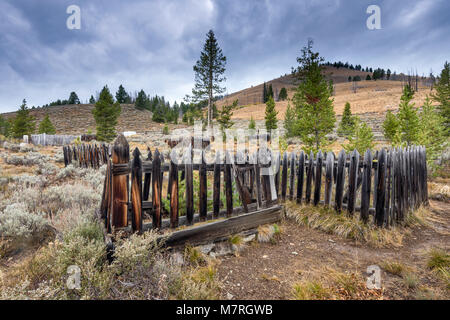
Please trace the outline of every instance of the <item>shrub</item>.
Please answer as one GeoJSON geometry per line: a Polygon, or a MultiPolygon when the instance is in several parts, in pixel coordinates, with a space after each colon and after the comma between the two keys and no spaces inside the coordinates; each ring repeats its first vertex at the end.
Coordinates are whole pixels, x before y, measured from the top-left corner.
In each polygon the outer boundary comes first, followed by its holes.
{"type": "Polygon", "coordinates": [[[0,213],[0,236],[3,237],[12,239],[14,241],[27,240],[41,236],[45,231],[48,224],[47,220],[40,214],[30,213],[25,205],[21,203],[16,203],[9,205],[0,213]]]}

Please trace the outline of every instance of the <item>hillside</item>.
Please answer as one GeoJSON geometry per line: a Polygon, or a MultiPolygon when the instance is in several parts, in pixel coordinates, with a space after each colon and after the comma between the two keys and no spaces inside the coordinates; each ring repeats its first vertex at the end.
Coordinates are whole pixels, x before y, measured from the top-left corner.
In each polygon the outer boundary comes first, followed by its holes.
{"type": "MultiPolygon", "coordinates": [[[[96,130],[95,121],[92,112],[94,105],[90,104],[82,104],[78,105],[73,105],[55,106],[30,110],[30,114],[36,118],[36,128],[48,112],[50,119],[54,125],[58,134],[81,134],[85,133],[90,129],[94,134],[96,130]]],[[[135,131],[141,133],[148,131],[161,131],[164,124],[156,123],[152,121],[152,112],[145,110],[137,110],[132,104],[121,104],[122,111],[118,121],[117,131],[135,131]]],[[[15,116],[15,112],[2,114],[7,119],[15,116]]]]}
{"type": "MultiPolygon", "coordinates": [[[[216,103],[220,107],[227,104],[231,104],[234,100],[238,99],[238,105],[245,105],[262,103],[263,83],[238,91],[229,95],[216,103]]],[[[334,84],[347,83],[349,76],[359,76],[364,80],[369,73],[369,72],[360,71],[343,68],[337,68],[328,66],[324,68],[323,74],[325,74],[328,79],[332,79],[334,84]]],[[[295,78],[290,74],[265,82],[267,86],[271,84],[276,98],[280,90],[284,87],[289,90],[290,89],[295,88],[295,78]]]]}
{"type": "MultiPolygon", "coordinates": [[[[352,113],[362,115],[369,113],[376,113],[383,117],[384,113],[388,110],[397,110],[399,104],[402,91],[402,83],[398,81],[377,80],[379,81],[363,81],[357,82],[357,88],[356,93],[353,92],[352,83],[346,82],[335,84],[334,109],[337,115],[341,115],[347,101],[351,104],[352,113]]],[[[256,120],[260,120],[264,119],[265,111],[265,104],[259,103],[257,104],[245,105],[234,111],[233,119],[249,119],[252,117],[256,120]]],[[[429,88],[419,86],[419,91],[415,93],[413,101],[418,106],[422,105],[426,97],[430,92],[429,88]]],[[[280,101],[276,103],[276,109],[278,112],[278,119],[284,119],[284,115],[289,101],[280,101]]],[[[294,90],[290,89],[288,93],[289,98],[293,98],[294,90]]]]}

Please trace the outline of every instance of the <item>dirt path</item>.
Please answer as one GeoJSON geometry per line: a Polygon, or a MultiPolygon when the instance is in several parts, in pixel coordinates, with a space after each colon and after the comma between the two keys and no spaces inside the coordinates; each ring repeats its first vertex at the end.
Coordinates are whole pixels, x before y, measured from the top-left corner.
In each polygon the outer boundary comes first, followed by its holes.
{"type": "MultiPolygon", "coordinates": [[[[292,299],[292,285],[299,281],[313,277],[326,277],[328,270],[360,273],[365,279],[367,267],[374,264],[378,265],[384,261],[397,261],[410,268],[418,277],[421,288],[429,288],[434,293],[433,297],[450,298],[449,293],[438,277],[426,268],[427,252],[434,247],[442,248],[448,251],[450,247],[450,204],[431,200],[430,207],[432,214],[429,219],[430,226],[424,227],[415,227],[410,234],[405,237],[402,248],[391,248],[375,249],[335,235],[326,234],[320,231],[297,225],[289,219],[280,223],[283,232],[277,244],[265,243],[255,243],[242,251],[239,256],[224,257],[218,267],[218,278],[222,283],[221,294],[224,299],[292,299]]],[[[401,277],[382,271],[382,299],[411,299],[417,297],[417,290],[412,290],[407,287],[401,277]]]]}

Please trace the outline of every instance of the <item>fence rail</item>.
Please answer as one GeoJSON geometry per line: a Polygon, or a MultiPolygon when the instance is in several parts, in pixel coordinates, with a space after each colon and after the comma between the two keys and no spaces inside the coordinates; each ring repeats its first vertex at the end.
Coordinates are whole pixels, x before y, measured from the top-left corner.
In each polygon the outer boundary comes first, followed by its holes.
{"type": "MultiPolygon", "coordinates": [[[[184,154],[182,163],[166,162],[158,150],[149,152],[145,161],[137,147],[133,152],[133,158],[130,162],[129,144],[123,136],[119,136],[112,147],[112,156],[108,160],[101,205],[101,214],[108,232],[126,227],[131,220],[131,230],[140,232],[150,228],[174,228],[221,217],[234,218],[233,223],[227,227],[229,232],[251,226],[255,227],[263,221],[276,221],[279,217],[280,204],[287,199],[301,203],[320,204],[334,208],[338,212],[345,211],[352,216],[358,211],[363,222],[385,227],[404,220],[409,211],[427,201],[427,173],[425,148],[415,146],[402,149],[382,150],[374,154],[368,149],[362,158],[356,150],[349,154],[342,150],[337,157],[331,152],[306,155],[303,151],[299,153],[267,153],[267,165],[262,165],[261,149],[258,154],[226,153],[226,163],[221,163],[221,154],[217,152],[214,164],[206,164],[203,152],[200,164],[192,164],[192,147],[184,154]],[[168,172],[167,199],[170,203],[169,217],[163,220],[162,201],[163,176],[168,172]],[[198,212],[194,212],[194,173],[197,169],[199,178],[198,212]],[[185,209],[180,213],[179,192],[179,179],[185,180],[185,209]],[[243,206],[233,209],[233,181],[235,190],[243,206]],[[208,188],[212,193],[212,212],[208,212],[208,188]],[[144,212],[151,213],[151,223],[143,224],[144,212]],[[212,184],[208,186],[207,172],[211,172],[212,184]],[[221,194],[225,200],[221,203],[221,194]]],[[[215,223],[203,225],[193,237],[225,235],[215,223]]],[[[174,236],[173,241],[186,237],[192,230],[174,236]]]]}

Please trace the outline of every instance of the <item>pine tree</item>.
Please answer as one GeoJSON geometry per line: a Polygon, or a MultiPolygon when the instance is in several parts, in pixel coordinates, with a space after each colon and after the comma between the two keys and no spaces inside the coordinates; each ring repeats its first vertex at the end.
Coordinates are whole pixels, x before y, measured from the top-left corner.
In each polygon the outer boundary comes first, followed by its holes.
{"type": "Polygon", "coordinates": [[[286,100],[288,96],[287,93],[287,91],[285,87],[282,87],[279,94],[279,100],[282,101],[286,100]]]}
{"type": "Polygon", "coordinates": [[[67,102],[67,104],[80,104],[80,101],[76,93],[75,92],[71,92],[69,98],[67,102]]]}
{"type": "Polygon", "coordinates": [[[288,104],[285,115],[284,122],[284,126],[286,138],[292,137],[296,135],[295,129],[296,121],[296,116],[294,108],[291,107],[289,103],[288,104]]]}
{"type": "Polygon", "coordinates": [[[100,93],[99,98],[95,105],[95,107],[92,111],[94,118],[96,122],[96,130],[97,140],[101,141],[110,142],[115,138],[116,134],[115,128],[117,124],[118,118],[121,112],[121,108],[118,102],[114,103],[114,99],[106,84],[100,93]]]}
{"type": "Polygon", "coordinates": [[[371,80],[371,78],[369,74],[366,76],[366,80],[371,80]]]}
{"type": "Polygon", "coordinates": [[[353,132],[355,128],[355,118],[352,116],[350,104],[349,102],[346,102],[342,118],[338,128],[337,132],[340,136],[344,136],[347,137],[353,134],[353,132]]]}
{"type": "Polygon", "coordinates": [[[352,133],[348,138],[349,140],[348,144],[343,146],[346,151],[350,152],[356,149],[360,154],[364,154],[364,152],[368,149],[372,150],[374,147],[374,136],[372,130],[366,123],[362,122],[359,118],[355,118],[355,127],[352,133]]]}
{"type": "Polygon", "coordinates": [[[272,86],[272,84],[270,84],[267,91],[267,95],[268,95],[267,99],[270,97],[274,98],[274,94],[272,86]]]}
{"type": "Polygon", "coordinates": [[[116,93],[116,98],[117,102],[122,103],[130,103],[130,99],[131,100],[128,94],[122,85],[120,85],[117,92],[116,93]]]}
{"type": "Polygon", "coordinates": [[[248,128],[252,130],[255,130],[256,128],[256,123],[252,115],[251,117],[248,128]]]}
{"type": "Polygon", "coordinates": [[[268,98],[267,91],[266,83],[264,81],[263,90],[263,103],[266,103],[268,98]]]}
{"type": "Polygon", "coordinates": [[[223,54],[221,49],[218,44],[213,31],[211,29],[207,34],[207,38],[200,56],[200,58],[193,67],[195,74],[195,85],[192,91],[195,102],[208,98],[208,115],[207,119],[208,125],[212,131],[213,110],[214,94],[220,94],[224,92],[225,88],[220,86],[221,83],[227,79],[223,75],[225,71],[226,58],[223,54]]]}
{"type": "Polygon", "coordinates": [[[233,114],[232,110],[237,107],[238,101],[239,100],[235,100],[232,105],[227,105],[223,106],[221,111],[219,111],[219,116],[217,120],[219,124],[222,133],[224,141],[226,137],[226,133],[225,130],[231,128],[234,124],[234,122],[230,120],[233,114]]]}
{"type": "Polygon", "coordinates": [[[386,139],[390,141],[392,145],[396,146],[400,144],[401,141],[399,133],[399,122],[396,116],[389,110],[388,110],[384,121],[382,125],[384,135],[386,139]]]}
{"type": "Polygon", "coordinates": [[[433,100],[439,104],[437,108],[441,115],[443,119],[446,130],[446,134],[449,135],[450,133],[450,64],[445,61],[444,68],[441,72],[440,77],[438,82],[435,86],[436,93],[432,95],[433,100]]]}
{"type": "Polygon", "coordinates": [[[404,90],[399,107],[398,117],[399,123],[399,128],[402,142],[406,142],[407,146],[413,144],[417,142],[418,134],[419,120],[415,106],[414,108],[415,103],[410,103],[413,97],[413,92],[408,84],[404,89],[404,90]]]}
{"type": "Polygon", "coordinates": [[[429,97],[427,97],[419,115],[420,123],[417,143],[426,147],[427,155],[427,161],[430,167],[435,168],[435,161],[440,155],[448,142],[446,135],[444,121],[441,115],[436,112],[436,108],[432,105],[429,97]]]}
{"type": "Polygon", "coordinates": [[[35,125],[34,118],[29,114],[29,110],[26,105],[26,100],[23,98],[23,102],[18,111],[13,123],[12,129],[11,129],[13,137],[21,139],[25,135],[31,135],[35,130],[35,125]]]}
{"type": "Polygon", "coordinates": [[[265,123],[266,129],[269,133],[271,129],[272,130],[277,129],[277,116],[278,112],[275,109],[275,103],[273,97],[269,96],[266,104],[265,115],[265,123]]]}
{"type": "Polygon", "coordinates": [[[48,114],[46,114],[46,115],[39,125],[38,132],[40,134],[44,133],[49,134],[56,134],[56,130],[50,119],[48,114]]]}
{"type": "Polygon", "coordinates": [[[139,110],[150,109],[150,103],[148,98],[144,90],[141,90],[138,94],[135,101],[135,108],[139,110]]]}
{"type": "Polygon", "coordinates": [[[334,128],[336,119],[333,105],[332,92],[329,83],[321,72],[324,67],[320,64],[324,59],[312,50],[313,41],[309,40],[307,46],[302,49],[302,56],[296,59],[300,65],[297,69],[296,74],[301,81],[293,98],[297,116],[297,130],[298,134],[305,145],[305,149],[308,153],[310,150],[317,151],[321,148],[327,146],[329,142],[325,135],[332,133],[334,128]]]}
{"type": "Polygon", "coordinates": [[[94,98],[92,94],[89,101],[90,104],[95,104],[96,102],[95,98],[94,98]]]}
{"type": "Polygon", "coordinates": [[[10,133],[10,130],[11,126],[10,121],[9,121],[5,119],[0,115],[0,135],[5,136],[3,137],[8,137],[10,133]]]}

